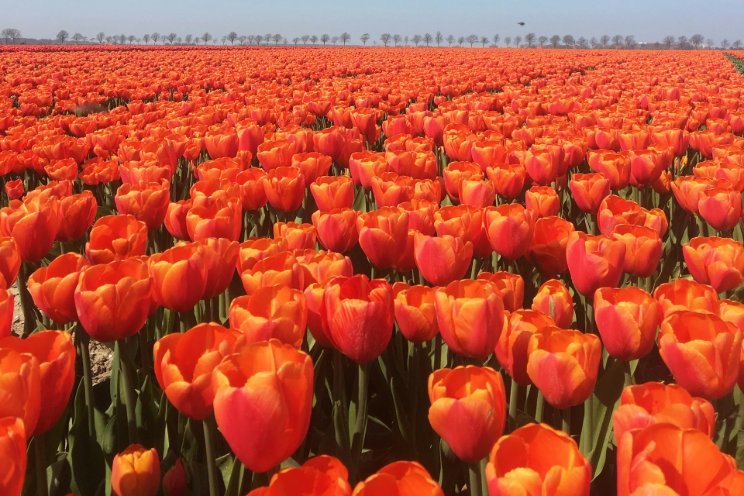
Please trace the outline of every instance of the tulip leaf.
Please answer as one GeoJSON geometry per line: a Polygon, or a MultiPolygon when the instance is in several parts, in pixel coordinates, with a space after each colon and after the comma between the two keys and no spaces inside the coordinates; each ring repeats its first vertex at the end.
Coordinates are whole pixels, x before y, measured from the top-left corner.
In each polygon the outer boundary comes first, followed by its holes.
{"type": "Polygon", "coordinates": [[[581,441],[581,446],[590,448],[585,451],[590,453],[590,462],[593,468],[595,480],[602,472],[607,458],[608,446],[612,436],[612,415],[619,402],[624,384],[625,363],[619,359],[610,358],[606,367],[599,377],[593,394],[588,401],[592,401],[592,438],[585,440],[586,432],[582,432],[581,441]]]}
{"type": "Polygon", "coordinates": [[[105,475],[104,453],[96,439],[88,435],[87,412],[83,381],[80,381],[74,400],[74,412],[71,432],[68,438],[70,445],[70,452],[69,456],[72,467],[72,480],[71,489],[79,492],[81,496],[94,495],[105,475]]]}
{"type": "Polygon", "coordinates": [[[242,481],[244,470],[243,466],[239,459],[230,453],[229,453],[216,459],[217,467],[220,471],[225,488],[224,496],[239,496],[243,494],[241,491],[242,481]]]}

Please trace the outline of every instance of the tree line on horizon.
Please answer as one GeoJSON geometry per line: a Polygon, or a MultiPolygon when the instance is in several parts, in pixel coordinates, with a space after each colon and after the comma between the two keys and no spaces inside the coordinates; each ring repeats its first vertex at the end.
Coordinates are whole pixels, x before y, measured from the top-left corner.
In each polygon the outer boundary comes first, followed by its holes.
{"type": "MultiPolygon", "coordinates": [[[[647,48],[682,49],[743,49],[744,45],[741,40],[730,41],[724,38],[718,45],[711,39],[699,34],[694,34],[690,37],[669,35],[657,42],[638,42],[633,35],[605,35],[590,38],[556,34],[549,37],[530,32],[524,35],[507,35],[502,38],[498,33],[490,37],[473,34],[465,36],[444,35],[440,30],[433,34],[429,33],[410,35],[383,33],[376,40],[368,33],[361,34],[359,40],[364,47],[370,43],[387,47],[412,46],[500,47],[534,48],[627,49],[647,48]]],[[[89,37],[77,32],[72,35],[65,29],[59,31],[53,40],[40,40],[55,42],[59,44],[109,44],[182,45],[237,44],[241,46],[284,45],[346,45],[353,39],[347,31],[338,35],[321,34],[297,36],[289,39],[278,33],[241,35],[234,31],[218,38],[207,32],[200,35],[188,34],[181,36],[174,32],[168,34],[148,33],[140,36],[120,34],[111,36],[101,32],[89,37]]],[[[5,28],[0,33],[0,39],[9,44],[23,42],[21,32],[14,28],[5,28]]]]}

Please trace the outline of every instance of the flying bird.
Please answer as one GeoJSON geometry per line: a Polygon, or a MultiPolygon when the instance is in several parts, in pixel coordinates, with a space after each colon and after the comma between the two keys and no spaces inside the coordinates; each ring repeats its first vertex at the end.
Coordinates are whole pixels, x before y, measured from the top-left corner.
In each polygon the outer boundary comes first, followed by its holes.
{"type": "Polygon", "coordinates": [[[517,23],[518,25],[523,26],[527,23],[521,21],[517,23]]]}

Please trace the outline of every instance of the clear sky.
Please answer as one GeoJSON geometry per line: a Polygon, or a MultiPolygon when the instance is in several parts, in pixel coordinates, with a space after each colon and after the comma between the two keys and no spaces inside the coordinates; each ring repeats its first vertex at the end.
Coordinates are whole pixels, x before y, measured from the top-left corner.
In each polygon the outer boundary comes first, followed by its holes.
{"type": "Polygon", "coordinates": [[[0,28],[15,27],[26,37],[51,38],[61,29],[91,37],[100,31],[110,34],[176,33],[182,35],[209,32],[217,38],[233,30],[240,34],[280,33],[288,39],[305,34],[339,34],[347,30],[357,43],[361,34],[367,32],[376,40],[381,32],[399,33],[404,36],[439,31],[457,36],[470,34],[512,36],[533,32],[538,35],[569,34],[587,37],[620,34],[634,34],[637,41],[657,41],[668,35],[680,36],[700,33],[718,43],[723,39],[744,41],[744,0],[465,0],[455,1],[433,0],[372,0],[368,1],[312,0],[58,0],[0,0],[0,28]],[[516,24],[520,21],[527,23],[523,28],[516,24]]]}

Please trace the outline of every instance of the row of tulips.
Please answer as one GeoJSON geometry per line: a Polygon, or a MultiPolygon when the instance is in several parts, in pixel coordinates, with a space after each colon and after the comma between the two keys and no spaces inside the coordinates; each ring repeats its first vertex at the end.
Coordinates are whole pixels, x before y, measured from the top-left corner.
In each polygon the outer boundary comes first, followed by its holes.
{"type": "Polygon", "coordinates": [[[654,52],[630,61],[614,53],[527,52],[532,67],[507,50],[502,60],[474,50],[461,68],[436,72],[451,62],[447,52],[432,50],[426,66],[403,50],[409,69],[384,52],[355,55],[359,75],[348,78],[349,51],[333,51],[323,70],[304,58],[301,50],[205,51],[196,64],[181,52],[142,51],[131,61],[118,51],[89,53],[100,65],[87,80],[68,85],[65,67],[45,78],[34,72],[38,60],[89,67],[78,51],[13,51],[0,54],[19,70],[0,87],[9,111],[0,123],[0,165],[5,193],[0,211],[0,399],[0,449],[10,464],[0,482],[6,494],[259,494],[588,494],[590,489],[621,494],[739,494],[744,480],[731,455],[741,458],[744,308],[738,290],[744,279],[741,197],[744,148],[740,77],[719,53],[699,60],[654,52]],[[95,78],[120,63],[144,77],[156,57],[167,57],[172,73],[107,83],[95,78]],[[91,339],[114,349],[109,379],[96,383],[89,349],[91,339]],[[242,77],[237,68],[279,54],[288,62],[242,77]],[[25,327],[12,337],[13,284],[17,285],[25,327]],[[681,59],[699,71],[686,82],[673,72],[681,59]],[[316,70],[317,79],[296,77],[316,70]]]}

